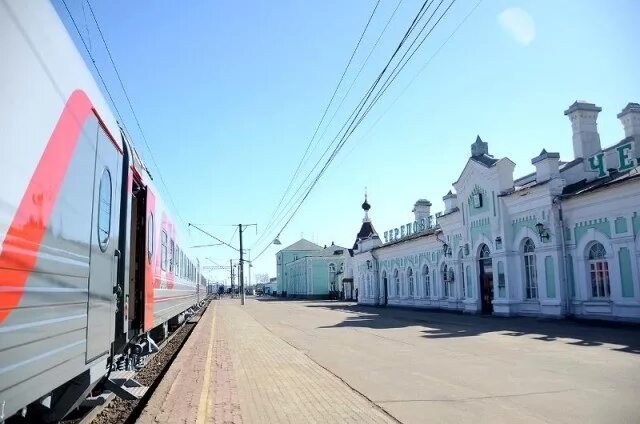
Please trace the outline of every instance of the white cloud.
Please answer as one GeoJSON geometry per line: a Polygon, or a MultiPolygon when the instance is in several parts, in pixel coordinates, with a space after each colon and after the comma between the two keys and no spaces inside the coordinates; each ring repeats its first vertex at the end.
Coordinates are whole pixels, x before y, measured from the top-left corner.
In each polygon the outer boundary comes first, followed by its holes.
{"type": "Polygon", "coordinates": [[[501,26],[519,43],[523,45],[529,45],[534,40],[536,35],[535,24],[532,17],[525,10],[515,7],[504,9],[498,16],[498,20],[501,26]]]}

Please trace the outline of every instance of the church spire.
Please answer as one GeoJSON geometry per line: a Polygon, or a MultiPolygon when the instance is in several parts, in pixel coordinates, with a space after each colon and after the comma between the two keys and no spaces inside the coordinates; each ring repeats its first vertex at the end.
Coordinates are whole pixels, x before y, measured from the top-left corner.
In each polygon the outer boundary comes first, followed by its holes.
{"type": "Polygon", "coordinates": [[[365,215],[363,221],[364,222],[370,222],[370,220],[368,216],[368,211],[370,210],[371,206],[368,202],[367,197],[367,189],[365,186],[365,199],[362,205],[362,209],[365,211],[365,215]]]}

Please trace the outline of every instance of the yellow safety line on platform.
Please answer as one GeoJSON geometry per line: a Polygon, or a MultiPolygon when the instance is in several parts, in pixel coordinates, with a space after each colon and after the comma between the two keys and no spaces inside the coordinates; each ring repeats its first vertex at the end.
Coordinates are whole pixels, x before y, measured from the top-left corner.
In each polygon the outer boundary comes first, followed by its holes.
{"type": "Polygon", "coordinates": [[[203,384],[199,402],[196,424],[204,424],[207,419],[207,415],[210,383],[211,381],[210,375],[211,371],[211,366],[215,336],[214,332],[215,330],[216,304],[214,304],[212,313],[211,331],[207,354],[204,375],[203,384]]]}

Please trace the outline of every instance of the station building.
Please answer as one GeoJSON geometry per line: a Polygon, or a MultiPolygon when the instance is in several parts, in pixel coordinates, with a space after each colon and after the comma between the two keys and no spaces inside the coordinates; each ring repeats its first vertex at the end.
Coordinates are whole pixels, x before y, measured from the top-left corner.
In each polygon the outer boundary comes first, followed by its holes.
{"type": "Polygon", "coordinates": [[[564,112],[572,124],[573,159],[563,160],[550,149],[542,149],[539,155],[531,159],[535,172],[514,179],[515,163],[508,158],[491,156],[488,144],[478,137],[471,147],[470,157],[449,192],[443,197],[445,210],[432,216],[430,201],[421,199],[413,205],[414,221],[378,234],[368,214],[371,206],[366,199],[363,205],[365,216],[354,246],[352,270],[355,285],[358,289],[358,302],[364,304],[446,309],[473,313],[559,317],[570,315],[581,317],[636,321],[640,319],[640,139],[640,104],[630,103],[617,115],[624,128],[625,138],[603,149],[597,129],[597,119],[601,108],[587,102],[575,102],[564,112]]]}
{"type": "Polygon", "coordinates": [[[328,246],[322,247],[303,238],[297,242],[281,250],[276,254],[277,272],[277,294],[285,297],[318,298],[338,297],[341,287],[341,281],[345,271],[345,261],[351,256],[348,249],[332,244],[328,246]]]}

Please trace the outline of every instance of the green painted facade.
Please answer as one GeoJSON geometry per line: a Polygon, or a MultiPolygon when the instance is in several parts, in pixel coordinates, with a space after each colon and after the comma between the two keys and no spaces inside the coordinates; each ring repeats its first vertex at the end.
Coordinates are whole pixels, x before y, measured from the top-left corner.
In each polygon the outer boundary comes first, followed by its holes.
{"type": "Polygon", "coordinates": [[[626,233],[628,229],[627,220],[626,218],[622,217],[617,217],[614,222],[615,232],[617,234],[626,233]]]}
{"type": "Polygon", "coordinates": [[[481,187],[476,185],[472,191],[471,194],[467,200],[467,204],[469,212],[469,216],[475,216],[489,211],[491,199],[489,199],[486,190],[481,187]],[[482,199],[481,207],[474,207],[473,196],[476,194],[480,194],[482,199]]]}
{"type": "Polygon", "coordinates": [[[470,230],[470,238],[473,245],[475,245],[475,242],[479,239],[480,235],[484,235],[487,239],[491,240],[492,239],[491,235],[490,220],[487,216],[487,218],[482,218],[471,222],[470,230]]]}
{"type": "Polygon", "coordinates": [[[569,281],[570,297],[575,297],[576,295],[576,290],[574,273],[573,260],[571,254],[567,255],[567,277],[569,281]]]}
{"type": "Polygon", "coordinates": [[[473,297],[473,287],[472,280],[471,267],[467,265],[466,270],[466,280],[467,290],[466,288],[467,297],[473,297]]]}
{"type": "Polygon", "coordinates": [[[555,270],[554,269],[553,258],[550,256],[546,256],[544,262],[545,266],[546,288],[548,298],[556,298],[555,270]]]}
{"type": "Polygon", "coordinates": [[[622,296],[625,297],[633,297],[634,293],[632,267],[631,256],[628,247],[621,247],[618,252],[618,257],[619,261],[621,282],[622,296]]]}
{"type": "Polygon", "coordinates": [[[608,218],[601,218],[597,219],[591,220],[581,222],[576,224],[574,230],[575,238],[575,243],[579,243],[582,237],[586,234],[588,230],[592,228],[601,232],[611,238],[611,226],[608,218]]]}
{"type": "Polygon", "coordinates": [[[640,234],[640,217],[637,212],[634,212],[634,214],[632,218],[632,223],[634,231],[634,235],[636,235],[640,234]]]}
{"type": "Polygon", "coordinates": [[[519,233],[523,228],[528,228],[535,233],[536,232],[535,227],[536,223],[538,222],[535,215],[530,215],[512,220],[512,232],[514,239],[519,233]]]}

